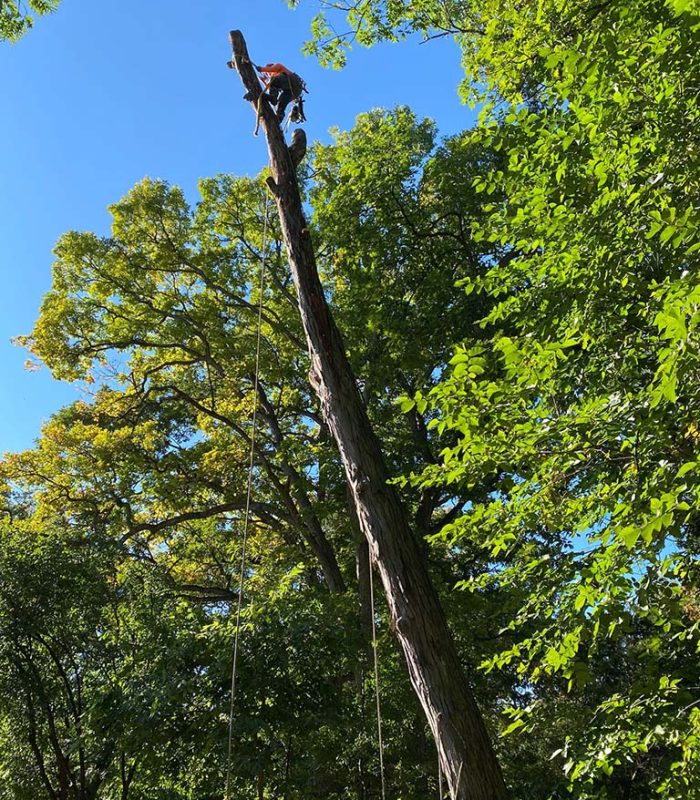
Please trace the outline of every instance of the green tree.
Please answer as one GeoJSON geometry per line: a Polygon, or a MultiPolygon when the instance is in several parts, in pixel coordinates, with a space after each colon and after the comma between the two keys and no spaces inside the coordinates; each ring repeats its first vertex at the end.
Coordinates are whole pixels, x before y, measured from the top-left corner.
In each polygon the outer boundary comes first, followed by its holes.
{"type": "Polygon", "coordinates": [[[66,800],[159,796],[142,789],[149,786],[147,776],[157,763],[158,781],[149,787],[158,790],[172,778],[166,755],[184,738],[206,682],[194,667],[206,662],[201,643],[194,634],[203,621],[189,603],[172,596],[153,571],[147,572],[96,530],[55,520],[26,517],[3,525],[0,541],[0,667],[0,768],[4,775],[0,797],[15,800],[44,797],[66,800]]]}
{"type": "MultiPolygon", "coordinates": [[[[259,269],[264,254],[267,272],[263,314],[258,433],[254,462],[254,496],[239,712],[235,753],[236,790],[243,798],[264,789],[301,797],[368,797],[377,789],[376,748],[367,669],[367,571],[355,568],[368,562],[348,510],[345,480],[306,379],[307,359],[276,221],[266,213],[264,182],[221,176],[202,182],[200,205],[190,209],[180,191],[161,182],[143,182],[112,208],[114,223],[111,237],[69,232],[57,245],[53,285],[28,344],[59,378],[80,381],[93,397],[61,411],[46,425],[35,449],[8,457],[2,469],[36,515],[56,515],[68,524],[98,519],[105,535],[143,568],[154,569],[163,588],[209,614],[198,635],[219,655],[205,664],[210,683],[201,689],[200,701],[209,711],[196,722],[208,745],[197,748],[180,732],[173,750],[187,767],[180,772],[165,751],[159,756],[177,791],[215,792],[225,749],[224,713],[232,627],[230,605],[235,599],[250,442],[259,269]]],[[[430,391],[450,352],[446,343],[465,336],[485,310],[481,299],[453,293],[453,281],[477,274],[479,263],[497,257],[500,249],[474,241],[470,231],[480,203],[461,206],[458,191],[487,156],[441,148],[432,126],[401,110],[362,116],[354,133],[337,135],[336,144],[318,150],[309,196],[318,212],[312,223],[322,245],[322,268],[343,327],[370,411],[391,455],[395,475],[435,460],[423,410],[408,419],[396,413],[396,400],[407,391],[430,391]],[[431,317],[445,306],[444,337],[436,330],[431,317]],[[406,155],[397,159],[397,141],[406,155]]],[[[382,680],[386,682],[387,758],[390,785],[407,797],[422,797],[435,788],[435,753],[388,636],[382,635],[382,680]]],[[[463,649],[473,664],[494,653],[486,623],[505,623],[497,604],[464,595],[453,607],[463,649]],[[485,629],[464,625],[476,609],[485,629]]],[[[421,534],[437,533],[469,498],[463,492],[406,488],[404,494],[421,534]]],[[[439,545],[428,552],[441,588],[473,572],[476,550],[454,552],[439,545]]],[[[479,681],[487,709],[507,693],[509,678],[499,675],[479,681]]],[[[139,771],[131,793],[145,792],[161,761],[139,771]]]]}
{"type": "Polygon", "coordinates": [[[22,36],[32,27],[34,20],[33,14],[43,15],[52,12],[58,7],[60,0],[27,0],[23,3],[16,0],[1,0],[0,5],[0,41],[16,42],[22,36]]]}
{"type": "MultiPolygon", "coordinates": [[[[485,102],[480,128],[454,140],[454,148],[482,146],[502,154],[502,163],[487,166],[471,187],[485,197],[487,215],[474,236],[512,253],[463,285],[493,303],[481,323],[489,340],[471,337],[456,349],[451,368],[431,395],[432,427],[445,435],[441,461],[425,471],[417,486],[488,491],[442,534],[452,547],[485,546],[493,559],[488,571],[463,583],[472,592],[512,590],[525,595],[509,626],[518,638],[484,666],[489,669],[515,668],[521,675],[521,699],[514,705],[512,729],[542,735],[553,717],[565,722],[556,752],[576,797],[690,797],[698,793],[697,437],[698,159],[697,147],[699,8],[695,2],[478,4],[360,2],[349,9],[349,22],[363,44],[411,33],[453,32],[464,53],[465,95],[485,102]]],[[[324,46],[320,27],[315,43],[336,58],[338,39],[324,46]]]]}

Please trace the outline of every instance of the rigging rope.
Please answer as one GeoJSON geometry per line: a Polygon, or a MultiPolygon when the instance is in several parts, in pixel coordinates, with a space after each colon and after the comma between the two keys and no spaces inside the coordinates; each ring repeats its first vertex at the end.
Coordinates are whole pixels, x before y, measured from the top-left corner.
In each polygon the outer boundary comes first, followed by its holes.
{"type": "Polygon", "coordinates": [[[257,424],[258,393],[262,319],[264,292],[269,210],[269,195],[266,194],[264,218],[262,252],[260,268],[258,313],[257,317],[255,366],[253,395],[254,399],[250,445],[245,513],[241,554],[239,583],[231,678],[226,777],[224,800],[231,800],[230,790],[233,741],[233,727],[235,704],[237,670],[240,636],[243,591],[246,568],[246,554],[252,492],[252,482],[257,424]]]}
{"type": "MultiPolygon", "coordinates": [[[[378,745],[381,783],[381,800],[386,800],[386,788],[384,760],[383,725],[381,707],[379,673],[379,663],[377,649],[375,604],[374,592],[372,552],[368,547],[371,618],[372,624],[372,639],[374,670],[375,696],[376,700],[378,745]]],[[[444,795],[442,770],[438,753],[438,792],[439,800],[443,800],[444,795]]]]}
{"type": "MultiPolygon", "coordinates": [[[[252,496],[252,485],[257,427],[257,419],[262,322],[269,215],[269,195],[266,194],[264,213],[262,252],[260,267],[258,312],[257,310],[255,364],[253,393],[254,401],[252,416],[245,511],[240,563],[239,582],[231,675],[226,776],[224,800],[231,800],[231,775],[233,744],[233,732],[241,626],[243,591],[246,574],[246,564],[248,533],[250,524],[250,511],[252,496]]],[[[383,727],[377,646],[375,598],[374,593],[372,550],[368,548],[374,677],[377,718],[377,730],[382,800],[386,800],[386,787],[384,759],[383,727]]],[[[438,760],[439,798],[443,798],[443,779],[441,767],[438,760]]]]}
{"type": "Polygon", "coordinates": [[[370,598],[372,629],[372,638],[374,669],[376,706],[377,712],[377,721],[378,743],[380,770],[381,784],[381,796],[382,800],[386,800],[385,776],[384,763],[384,749],[382,731],[382,722],[379,677],[379,669],[377,649],[375,607],[373,577],[373,567],[371,547],[368,548],[369,558],[369,570],[370,598]]]}

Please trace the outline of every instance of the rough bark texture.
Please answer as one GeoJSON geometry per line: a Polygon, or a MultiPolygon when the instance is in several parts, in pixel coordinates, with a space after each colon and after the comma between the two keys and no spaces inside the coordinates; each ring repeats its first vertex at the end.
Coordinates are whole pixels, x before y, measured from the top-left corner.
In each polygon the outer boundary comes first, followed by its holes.
{"type": "MultiPolygon", "coordinates": [[[[381,577],[393,625],[406,660],[410,679],[427,717],[437,745],[440,760],[453,800],[499,800],[508,796],[500,768],[479,711],[467,683],[444,614],[421,553],[396,490],[388,484],[389,476],[381,450],[368,418],[338,330],[332,318],[318,276],[314,251],[304,216],[294,163],[270,104],[262,100],[258,109],[267,140],[272,178],[267,180],[276,202],[288,256],[299,299],[300,310],[311,362],[310,379],[320,400],[323,414],[338,446],[360,524],[381,577]]],[[[257,114],[260,85],[240,30],[230,32],[235,65],[257,114]]]]}

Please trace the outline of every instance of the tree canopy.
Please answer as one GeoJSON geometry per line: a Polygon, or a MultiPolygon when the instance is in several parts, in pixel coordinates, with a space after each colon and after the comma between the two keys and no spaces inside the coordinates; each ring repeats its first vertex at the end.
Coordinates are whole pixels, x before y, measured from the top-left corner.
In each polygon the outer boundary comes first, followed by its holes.
{"type": "Polygon", "coordinates": [[[4,0],[0,5],[0,41],[16,42],[20,38],[32,27],[34,20],[34,14],[43,15],[53,11],[58,7],[60,0],[26,0],[22,2],[18,0],[4,0]]]}
{"type": "MultiPolygon", "coordinates": [[[[479,125],[447,139],[405,107],[369,111],[327,145],[317,144],[299,172],[324,290],[340,327],[359,389],[444,606],[514,798],[640,800],[700,797],[699,536],[700,449],[698,377],[700,285],[698,109],[700,7],[695,0],[484,2],[322,2],[308,48],[327,63],[342,64],[348,45],[452,35],[463,51],[463,98],[480,106],[479,125]]],[[[352,511],[342,465],[308,378],[309,362],[282,236],[263,173],[251,179],[222,174],[202,180],[196,204],[166,181],[143,180],[111,208],[112,233],[67,232],[56,245],[52,284],[33,332],[21,340],[59,378],[82,385],[85,397],[52,417],[32,450],[7,455],[0,466],[3,512],[0,551],[0,798],[183,798],[220,796],[226,755],[227,696],[253,409],[258,407],[242,660],[232,765],[236,798],[368,798],[381,796],[372,688],[368,553],[352,511]],[[259,388],[255,394],[255,339],[261,262],[265,263],[259,388]]],[[[436,754],[380,601],[376,610],[388,787],[395,798],[437,795],[436,754]]]]}

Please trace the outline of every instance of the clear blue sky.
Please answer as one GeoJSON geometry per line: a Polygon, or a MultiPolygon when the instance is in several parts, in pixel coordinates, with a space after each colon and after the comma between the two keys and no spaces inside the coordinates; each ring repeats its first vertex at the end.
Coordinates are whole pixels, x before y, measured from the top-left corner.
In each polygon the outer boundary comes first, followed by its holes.
{"type": "Polygon", "coordinates": [[[146,175],[182,185],[194,202],[198,178],[222,172],[254,175],[267,162],[263,138],[252,138],[253,116],[241,99],[240,81],[224,66],[229,57],[227,30],[242,28],[253,59],[259,63],[280,60],[303,75],[309,86],[306,130],[310,139],[328,140],[330,127],[350,128],[357,114],[374,107],[408,104],[420,115],[435,119],[443,133],[453,133],[471,125],[475,116],[458,99],[457,88],[461,75],[458,49],[448,40],[353,50],[347,67],[341,72],[322,70],[314,60],[300,55],[316,0],[307,0],[300,11],[291,12],[283,0],[63,0],[56,14],[42,19],[17,45],[0,44],[0,73],[3,82],[0,140],[0,452],[30,447],[50,413],[79,396],[78,388],[53,381],[46,368],[34,373],[23,369],[27,353],[9,343],[12,336],[31,331],[43,295],[49,289],[53,244],[64,231],[75,229],[109,233],[108,207],[146,175]]]}

